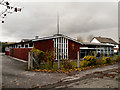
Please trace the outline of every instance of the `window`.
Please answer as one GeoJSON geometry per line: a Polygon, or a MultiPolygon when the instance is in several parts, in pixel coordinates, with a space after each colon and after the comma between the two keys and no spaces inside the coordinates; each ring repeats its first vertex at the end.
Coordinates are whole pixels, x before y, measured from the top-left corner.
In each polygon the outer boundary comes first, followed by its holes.
{"type": "Polygon", "coordinates": [[[83,58],[85,55],[85,50],[80,50],[80,58],[83,58]]]}
{"type": "Polygon", "coordinates": [[[28,44],[25,44],[25,48],[28,48],[28,44]]]}
{"type": "Polygon", "coordinates": [[[16,47],[17,49],[17,44],[16,47]]]}
{"type": "Polygon", "coordinates": [[[63,59],[67,59],[68,57],[68,40],[62,37],[58,37],[60,38],[55,38],[54,40],[54,44],[55,52],[54,50],[55,59],[58,60],[59,58],[59,60],[63,59]]]}
{"type": "Polygon", "coordinates": [[[21,45],[22,49],[24,46],[23,42],[21,45]]]}
{"type": "Polygon", "coordinates": [[[29,47],[33,47],[33,43],[31,41],[29,44],[29,47]]]}

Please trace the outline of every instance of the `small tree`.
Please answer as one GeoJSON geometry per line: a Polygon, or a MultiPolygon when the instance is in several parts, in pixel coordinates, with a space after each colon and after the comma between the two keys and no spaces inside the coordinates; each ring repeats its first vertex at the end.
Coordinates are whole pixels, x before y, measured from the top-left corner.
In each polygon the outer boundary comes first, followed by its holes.
{"type": "Polygon", "coordinates": [[[53,68],[54,59],[54,55],[53,50],[48,51],[48,49],[45,53],[44,51],[43,62],[46,62],[48,66],[51,66],[48,68],[53,68]]]}
{"type": "Polygon", "coordinates": [[[5,52],[5,48],[7,44],[7,42],[2,42],[1,45],[2,52],[5,52]]]}
{"type": "Polygon", "coordinates": [[[89,42],[94,38],[94,35],[92,34],[88,36],[87,39],[89,42]]]}
{"type": "Polygon", "coordinates": [[[83,40],[81,36],[79,36],[78,38],[77,36],[77,41],[82,42],[83,42],[83,40]]]}
{"type": "Polygon", "coordinates": [[[33,55],[35,59],[35,61],[36,59],[39,65],[40,65],[41,62],[43,58],[43,54],[44,52],[38,49],[33,48],[31,51],[32,53],[33,51],[33,55]]]}

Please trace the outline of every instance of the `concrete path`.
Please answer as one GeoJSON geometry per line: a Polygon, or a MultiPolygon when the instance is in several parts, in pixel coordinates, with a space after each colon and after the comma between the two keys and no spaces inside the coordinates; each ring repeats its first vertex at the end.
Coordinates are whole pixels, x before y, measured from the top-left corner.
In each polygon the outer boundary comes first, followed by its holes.
{"type": "Polygon", "coordinates": [[[102,67],[100,67],[88,70],[82,71],[77,72],[77,74],[70,76],[65,75],[67,74],[59,73],[51,73],[37,72],[25,71],[25,70],[27,63],[25,63],[6,57],[8,56],[3,55],[3,57],[0,53],[0,59],[2,56],[2,87],[5,88],[42,88],[48,88],[52,89],[55,88],[118,88],[119,81],[118,74],[119,70],[118,69],[118,64],[111,65],[102,67]]]}
{"type": "Polygon", "coordinates": [[[68,76],[63,79],[58,83],[50,85],[44,86],[42,87],[45,88],[52,88],[50,89],[57,88],[65,88],[65,89],[69,88],[67,89],[72,88],[111,88],[115,89],[119,87],[120,83],[120,78],[118,78],[118,76],[120,77],[119,73],[118,75],[119,70],[118,68],[118,64],[113,64],[115,65],[112,65],[101,67],[96,68],[88,70],[78,72],[78,73],[72,76],[68,76]]]}
{"type": "Polygon", "coordinates": [[[1,58],[2,54],[1,52],[0,55],[0,90],[2,89],[2,56],[1,58]]]}
{"type": "Polygon", "coordinates": [[[1,58],[2,56],[2,87],[5,88],[29,88],[40,87],[44,85],[55,83],[61,80],[61,79],[66,77],[66,74],[58,73],[51,73],[37,72],[25,71],[25,69],[27,65],[27,63],[22,62],[12,59],[7,56],[3,55],[4,56],[0,55],[1,58]]]}

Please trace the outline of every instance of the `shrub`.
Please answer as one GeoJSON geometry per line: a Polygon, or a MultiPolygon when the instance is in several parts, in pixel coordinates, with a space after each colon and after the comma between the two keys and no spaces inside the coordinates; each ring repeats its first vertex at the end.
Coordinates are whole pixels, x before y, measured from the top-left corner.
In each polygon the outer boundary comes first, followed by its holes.
{"type": "Polygon", "coordinates": [[[90,55],[86,56],[83,58],[83,62],[86,62],[88,64],[88,66],[91,66],[91,65],[96,65],[96,57],[95,56],[90,56],[90,55]],[[86,62],[87,61],[87,62],[86,62]]]}
{"type": "Polygon", "coordinates": [[[111,58],[109,57],[104,57],[102,58],[103,64],[107,63],[111,63],[111,58]]]}
{"type": "Polygon", "coordinates": [[[111,63],[111,58],[110,57],[106,57],[106,63],[111,63]]]}
{"type": "Polygon", "coordinates": [[[102,57],[101,60],[102,60],[102,64],[104,64],[108,61],[106,61],[106,57],[102,57]]]}
{"type": "Polygon", "coordinates": [[[113,62],[120,62],[120,55],[115,55],[112,59],[113,62]]]}
{"type": "Polygon", "coordinates": [[[96,59],[96,64],[98,65],[102,65],[103,64],[103,60],[100,58],[98,59],[96,59]]]}
{"type": "Polygon", "coordinates": [[[80,67],[87,67],[89,62],[90,61],[83,60],[81,61],[80,62],[80,67]]]}
{"type": "Polygon", "coordinates": [[[53,50],[49,51],[44,52],[43,61],[43,62],[47,63],[47,65],[49,69],[52,68],[53,68],[54,58],[53,50]]]}
{"type": "Polygon", "coordinates": [[[67,59],[66,60],[62,60],[62,65],[64,69],[72,69],[73,68],[72,61],[71,61],[67,59]]]}
{"type": "Polygon", "coordinates": [[[34,49],[30,50],[30,52],[33,52],[33,57],[34,55],[35,60],[37,60],[40,65],[42,58],[43,60],[43,54],[44,52],[38,49],[32,48],[34,49]]]}
{"type": "MultiPolygon", "coordinates": [[[[33,57],[34,55],[35,61],[36,59],[40,66],[41,68],[45,68],[49,69],[53,68],[53,64],[54,60],[53,50],[44,52],[40,50],[34,48],[30,51],[33,52],[33,57]],[[42,62],[42,65],[40,65],[41,64],[42,62]]],[[[39,67],[35,66],[36,64],[34,64],[34,67],[37,68],[39,67]]]]}

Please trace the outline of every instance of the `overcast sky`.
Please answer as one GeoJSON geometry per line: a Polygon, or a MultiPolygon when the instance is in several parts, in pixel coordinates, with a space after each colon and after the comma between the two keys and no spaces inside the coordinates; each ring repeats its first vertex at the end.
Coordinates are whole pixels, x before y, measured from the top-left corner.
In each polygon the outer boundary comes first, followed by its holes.
{"type": "Polygon", "coordinates": [[[60,20],[60,33],[64,34],[73,38],[78,38],[76,37],[80,36],[86,41],[88,36],[90,35],[107,37],[111,38],[116,41],[118,41],[118,3],[116,2],[62,2],[56,2],[58,3],[52,2],[23,2],[19,3],[14,3],[14,5],[22,7],[24,7],[25,8],[21,11],[23,12],[14,13],[10,15],[8,15],[6,19],[4,24],[2,24],[2,32],[0,36],[0,40],[3,41],[19,41],[24,38],[26,39],[29,38],[34,38],[35,35],[39,35],[39,37],[49,36],[57,33],[57,11],[59,12],[60,20]]]}

